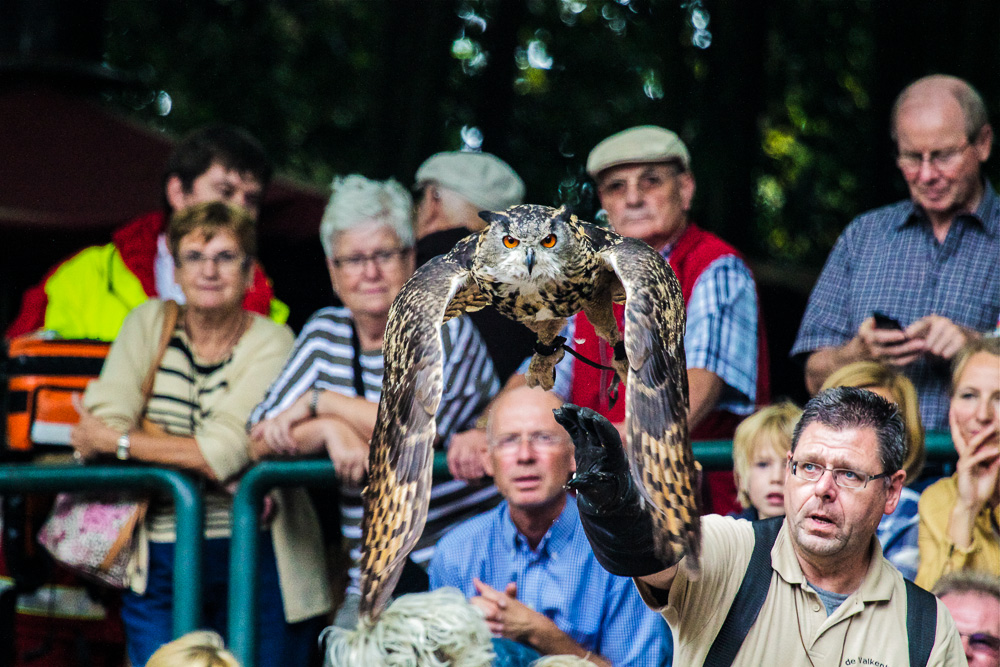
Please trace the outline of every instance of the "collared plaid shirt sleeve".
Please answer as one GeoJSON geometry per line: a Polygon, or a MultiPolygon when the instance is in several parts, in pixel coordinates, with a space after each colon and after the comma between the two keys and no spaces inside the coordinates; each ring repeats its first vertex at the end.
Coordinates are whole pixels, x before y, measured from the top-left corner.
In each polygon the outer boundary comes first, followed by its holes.
{"type": "Polygon", "coordinates": [[[753,411],[756,393],[758,349],[757,342],[758,310],[756,290],[752,276],[744,262],[732,255],[721,257],[710,264],[697,279],[687,306],[687,327],[684,339],[687,367],[705,369],[720,377],[727,386],[716,408],[738,414],[749,414],[753,411]]]}
{"type": "Polygon", "coordinates": [[[918,533],[919,523],[918,506],[920,494],[910,488],[904,487],[897,507],[892,514],[883,516],[877,529],[877,535],[883,550],[883,555],[908,579],[915,580],[919,565],[918,533]]]}
{"type": "Polygon", "coordinates": [[[580,523],[574,500],[568,496],[564,511],[533,552],[510,520],[506,503],[457,527],[440,540],[429,568],[430,589],[451,586],[457,588],[470,598],[477,595],[472,582],[474,577],[502,592],[510,581],[517,583],[517,599],[548,618],[580,645],[609,659],[615,666],[654,667],[669,665],[672,652],[669,628],[660,616],[645,606],[631,580],[609,574],[597,563],[580,523]]]}
{"type": "MultiPolygon", "coordinates": [[[[807,355],[820,348],[839,346],[853,338],[862,322],[876,310],[898,320],[905,327],[928,315],[938,314],[961,326],[981,332],[992,331],[1000,317],[1000,197],[987,181],[983,198],[974,214],[957,215],[943,243],[936,240],[922,211],[909,200],[871,211],[855,219],[840,236],[811,294],[791,355],[807,355]]],[[[924,427],[936,430],[947,429],[949,366],[946,360],[924,356],[903,369],[917,389],[924,427]]]]}
{"type": "Polygon", "coordinates": [[[795,355],[812,351],[822,348],[842,345],[851,339],[858,328],[852,328],[852,322],[848,314],[850,306],[847,286],[851,284],[851,236],[845,233],[838,238],[810,295],[791,354],[795,355]]]}

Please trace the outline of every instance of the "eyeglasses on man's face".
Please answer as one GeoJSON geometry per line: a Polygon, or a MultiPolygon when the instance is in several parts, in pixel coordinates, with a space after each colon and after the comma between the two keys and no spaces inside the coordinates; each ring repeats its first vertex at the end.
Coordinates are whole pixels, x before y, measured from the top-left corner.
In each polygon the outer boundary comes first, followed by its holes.
{"type": "Polygon", "coordinates": [[[813,462],[793,460],[790,464],[791,474],[800,479],[810,482],[818,482],[827,471],[831,472],[834,481],[837,486],[850,489],[864,489],[869,482],[876,479],[889,477],[891,473],[884,473],[873,475],[845,468],[829,468],[813,462]]]}
{"type": "Polygon", "coordinates": [[[1000,656],[1000,638],[988,633],[965,633],[959,632],[960,636],[967,639],[972,652],[994,657],[1000,656]]]}
{"type": "Polygon", "coordinates": [[[241,267],[247,257],[241,253],[233,251],[222,251],[213,256],[211,255],[205,255],[197,251],[189,251],[182,253],[179,257],[179,266],[183,268],[194,269],[201,269],[210,263],[220,272],[232,272],[241,267]]]}
{"type": "Polygon", "coordinates": [[[897,163],[901,170],[909,174],[914,174],[919,171],[926,160],[934,170],[939,171],[947,170],[957,165],[961,154],[972,144],[968,141],[964,141],[962,145],[950,148],[925,153],[911,152],[900,152],[897,156],[897,163]]]}
{"type": "Polygon", "coordinates": [[[628,194],[630,185],[634,186],[638,192],[644,195],[665,185],[673,178],[684,171],[683,166],[679,163],[672,162],[664,164],[646,167],[637,175],[628,173],[608,175],[602,178],[598,186],[598,190],[602,198],[625,198],[628,194]]]}
{"type": "MultiPolygon", "coordinates": [[[[565,440],[557,434],[542,431],[527,434],[527,440],[530,446],[538,450],[551,449],[562,444],[565,440]]],[[[514,452],[520,447],[521,443],[525,438],[519,433],[501,434],[493,443],[494,448],[504,453],[514,452]]]]}
{"type": "Polygon", "coordinates": [[[359,254],[331,259],[333,264],[336,268],[348,273],[361,273],[370,261],[381,269],[396,266],[401,258],[410,251],[410,248],[394,248],[381,250],[368,254],[359,254]]]}

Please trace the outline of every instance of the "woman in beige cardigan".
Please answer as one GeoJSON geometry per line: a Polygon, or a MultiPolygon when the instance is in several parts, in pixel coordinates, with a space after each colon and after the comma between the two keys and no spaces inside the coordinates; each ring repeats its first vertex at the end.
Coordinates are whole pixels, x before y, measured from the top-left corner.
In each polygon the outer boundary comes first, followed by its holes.
{"type": "MultiPolygon", "coordinates": [[[[169,307],[156,299],[133,309],[112,346],[99,379],[90,385],[79,408],[81,419],[71,438],[78,461],[110,456],[183,469],[203,478],[205,490],[204,601],[202,614],[207,627],[225,633],[231,501],[229,490],[250,464],[246,419],[284,363],[293,341],[290,330],[242,309],[241,303],[251,280],[256,244],[253,220],[242,210],[218,201],[185,209],[172,217],[167,238],[184,301],[157,370],[148,404],[140,388],[156,356],[169,307]]],[[[268,539],[261,540],[259,665],[305,664],[321,625],[317,617],[329,610],[330,599],[325,580],[319,530],[314,511],[300,489],[276,493],[277,510],[268,539]]],[[[140,547],[133,561],[131,591],[124,594],[122,612],[131,664],[143,666],[158,647],[172,638],[172,581],[175,529],[174,511],[170,499],[153,497],[141,534],[140,547]]]]}

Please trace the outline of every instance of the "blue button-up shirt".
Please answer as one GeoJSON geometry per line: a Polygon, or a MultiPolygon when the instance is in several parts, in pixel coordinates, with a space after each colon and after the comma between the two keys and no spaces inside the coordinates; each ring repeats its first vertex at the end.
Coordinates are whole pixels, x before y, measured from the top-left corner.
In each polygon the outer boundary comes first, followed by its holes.
{"type": "Polygon", "coordinates": [[[616,666],[669,666],[672,649],[669,629],[661,617],[646,607],[630,579],[612,575],[603,569],[594,556],[581,525],[575,500],[568,496],[561,514],[533,551],[513,524],[506,501],[490,511],[457,526],[440,541],[429,567],[430,589],[453,585],[469,597],[477,596],[473,583],[474,577],[502,592],[509,582],[516,582],[518,601],[552,620],[557,627],[586,649],[604,656],[616,666]]]}
{"type": "MultiPolygon", "coordinates": [[[[975,213],[956,216],[943,243],[936,239],[924,211],[909,200],[862,214],[849,225],[834,246],[808,302],[792,355],[811,353],[819,348],[841,346],[852,339],[863,321],[876,310],[898,320],[904,327],[929,314],[941,315],[962,326],[982,332],[994,330],[1000,316],[1000,197],[987,181],[982,200],[975,213]]],[[[950,375],[948,361],[926,355],[903,369],[917,389],[923,423],[926,429],[947,430],[950,375]]]]}

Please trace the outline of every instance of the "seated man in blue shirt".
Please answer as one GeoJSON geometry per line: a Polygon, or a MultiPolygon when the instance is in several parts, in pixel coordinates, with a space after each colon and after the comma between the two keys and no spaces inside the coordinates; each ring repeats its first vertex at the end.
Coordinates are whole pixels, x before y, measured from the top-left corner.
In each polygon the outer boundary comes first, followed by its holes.
{"type": "Polygon", "coordinates": [[[488,449],[485,466],[505,500],[498,507],[456,527],[441,540],[429,567],[431,589],[447,586],[457,587],[481,610],[494,634],[525,644],[541,654],[569,654],[583,657],[598,665],[656,666],[670,664],[671,644],[668,627],[645,607],[630,579],[608,574],[595,559],[581,525],[575,504],[563,488],[575,468],[572,443],[551,412],[563,402],[554,394],[522,386],[505,391],[493,402],[487,427],[488,449]]]}

